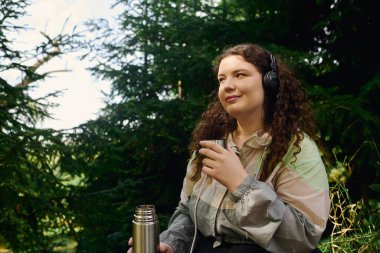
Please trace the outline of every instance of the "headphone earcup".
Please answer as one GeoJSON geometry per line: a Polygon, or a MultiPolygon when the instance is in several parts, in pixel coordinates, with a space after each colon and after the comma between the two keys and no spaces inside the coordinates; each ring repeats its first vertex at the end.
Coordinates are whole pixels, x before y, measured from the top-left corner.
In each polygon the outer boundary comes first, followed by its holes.
{"type": "Polygon", "coordinates": [[[264,90],[273,93],[277,93],[277,92],[279,88],[279,82],[278,78],[277,73],[272,70],[265,74],[263,78],[263,82],[264,90]]]}

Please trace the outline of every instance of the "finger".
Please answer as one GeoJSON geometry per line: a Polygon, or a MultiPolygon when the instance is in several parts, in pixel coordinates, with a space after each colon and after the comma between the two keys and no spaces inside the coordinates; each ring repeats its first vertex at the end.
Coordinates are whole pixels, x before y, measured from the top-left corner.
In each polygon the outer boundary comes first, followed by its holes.
{"type": "Polygon", "coordinates": [[[204,158],[202,161],[202,163],[203,165],[208,167],[212,169],[215,169],[217,165],[217,163],[213,160],[208,158],[204,158]]]}
{"type": "Polygon", "coordinates": [[[128,248],[130,249],[126,252],[128,253],[132,253],[132,248],[128,248]]]}
{"type": "Polygon", "coordinates": [[[207,175],[211,177],[214,177],[214,172],[215,172],[212,168],[205,166],[202,167],[202,172],[203,172],[207,175]]]}
{"type": "Polygon", "coordinates": [[[162,253],[166,253],[167,251],[166,245],[160,244],[159,247],[159,252],[162,253]]]}
{"type": "Polygon", "coordinates": [[[159,252],[162,253],[168,253],[172,252],[171,253],[173,252],[172,248],[168,245],[164,243],[160,243],[159,248],[159,252]]]}
{"type": "Polygon", "coordinates": [[[132,246],[133,242],[133,238],[131,237],[130,236],[128,243],[129,246],[132,246]]]}
{"type": "Polygon", "coordinates": [[[213,150],[206,148],[202,148],[199,150],[199,154],[200,154],[212,160],[217,160],[219,159],[221,154],[217,152],[216,152],[213,150]]]}

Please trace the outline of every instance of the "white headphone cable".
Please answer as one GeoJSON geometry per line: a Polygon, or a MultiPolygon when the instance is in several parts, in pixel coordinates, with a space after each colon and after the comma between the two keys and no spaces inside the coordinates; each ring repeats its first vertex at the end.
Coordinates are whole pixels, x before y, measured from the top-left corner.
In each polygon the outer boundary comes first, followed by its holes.
{"type": "MultiPolygon", "coordinates": [[[[197,206],[199,202],[201,193],[202,193],[203,189],[204,182],[205,182],[208,176],[206,174],[202,181],[200,188],[200,191],[195,204],[194,211],[194,235],[190,251],[188,252],[191,253],[192,253],[194,249],[194,245],[196,240],[197,232],[197,206]]],[[[259,174],[261,170],[261,167],[264,155],[266,150],[268,146],[266,146],[263,151],[262,155],[261,156],[258,173],[256,174],[255,179],[257,180],[259,174]]]]}
{"type": "Polygon", "coordinates": [[[258,180],[258,177],[261,171],[261,167],[263,160],[263,158],[265,154],[266,150],[268,146],[267,145],[264,149],[260,159],[260,162],[258,167],[258,171],[255,177],[255,180],[258,180]]]}
{"type": "Polygon", "coordinates": [[[206,181],[207,175],[205,175],[201,184],[200,191],[195,204],[194,211],[194,235],[190,251],[189,253],[192,253],[196,239],[197,233],[197,206],[200,199],[200,196],[202,192],[204,183],[206,181]]]}

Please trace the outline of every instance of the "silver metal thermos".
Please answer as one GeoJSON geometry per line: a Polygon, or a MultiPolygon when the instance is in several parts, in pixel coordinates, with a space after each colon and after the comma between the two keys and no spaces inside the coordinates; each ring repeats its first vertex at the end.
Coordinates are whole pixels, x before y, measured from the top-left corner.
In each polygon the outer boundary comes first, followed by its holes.
{"type": "Polygon", "coordinates": [[[157,218],[155,207],[154,205],[141,205],[136,207],[134,218],[132,222],[133,243],[132,248],[133,246],[133,253],[159,253],[159,222],[157,218]]]}
{"type": "Polygon", "coordinates": [[[216,139],[212,140],[209,141],[212,141],[226,149],[227,149],[227,139],[216,139]]]}

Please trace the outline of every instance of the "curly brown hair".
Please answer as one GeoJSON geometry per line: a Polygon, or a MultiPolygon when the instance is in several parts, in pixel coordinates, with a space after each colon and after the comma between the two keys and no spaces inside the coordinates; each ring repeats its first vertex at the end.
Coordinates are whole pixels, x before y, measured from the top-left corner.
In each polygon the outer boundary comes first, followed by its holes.
{"type": "MultiPolygon", "coordinates": [[[[264,88],[264,131],[270,131],[272,139],[258,180],[265,181],[278,163],[282,162],[282,158],[286,153],[290,145],[292,138],[295,137],[295,145],[297,149],[294,156],[299,153],[301,149],[299,145],[304,136],[304,132],[310,136],[313,140],[317,141],[316,128],[310,104],[302,85],[301,81],[296,78],[294,72],[280,58],[276,56],[278,83],[279,83],[278,92],[273,95],[264,88]]],[[[191,179],[195,181],[199,179],[201,174],[203,157],[197,153],[200,148],[199,141],[207,139],[217,139],[226,138],[228,134],[236,130],[237,126],[236,120],[227,113],[224,109],[218,98],[217,93],[213,93],[214,99],[202,115],[197,127],[193,130],[191,142],[189,146],[190,152],[196,152],[196,156],[193,162],[195,165],[196,170],[194,175],[191,179]]],[[[242,56],[248,62],[254,65],[263,76],[271,69],[271,55],[268,51],[256,44],[241,44],[226,49],[215,59],[214,70],[217,73],[221,60],[228,56],[235,55],[242,56]]]]}

